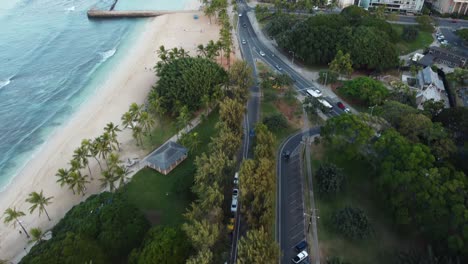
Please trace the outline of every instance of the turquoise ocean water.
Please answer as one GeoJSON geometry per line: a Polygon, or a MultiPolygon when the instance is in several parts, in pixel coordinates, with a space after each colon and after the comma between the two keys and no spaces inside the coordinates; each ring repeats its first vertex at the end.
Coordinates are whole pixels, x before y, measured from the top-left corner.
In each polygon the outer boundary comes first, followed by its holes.
{"type": "MultiPolygon", "coordinates": [[[[34,154],[57,127],[61,125],[99,88],[99,84],[111,74],[112,69],[125,54],[143,27],[145,19],[97,20],[87,20],[86,11],[91,8],[109,8],[114,0],[18,0],[14,3],[3,4],[0,0],[0,190],[4,189],[14,176],[34,154]]],[[[116,10],[144,9],[165,10],[182,10],[186,0],[120,0],[116,6],[116,10]]]]}

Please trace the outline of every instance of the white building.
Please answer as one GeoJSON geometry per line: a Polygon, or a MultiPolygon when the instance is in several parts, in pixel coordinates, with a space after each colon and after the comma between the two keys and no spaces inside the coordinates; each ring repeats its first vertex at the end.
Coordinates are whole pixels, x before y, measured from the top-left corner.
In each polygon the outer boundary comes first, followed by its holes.
{"type": "Polygon", "coordinates": [[[375,8],[380,6],[384,6],[387,10],[395,12],[416,13],[420,13],[424,3],[424,0],[359,0],[358,6],[362,7],[366,9],[370,7],[375,8]]]}
{"type": "Polygon", "coordinates": [[[467,13],[468,7],[468,0],[428,0],[427,2],[431,3],[434,10],[435,10],[441,13],[456,13],[466,15],[468,12],[467,13]]]}
{"type": "Polygon", "coordinates": [[[355,4],[355,1],[353,0],[338,0],[338,5],[340,8],[344,8],[355,4]]]}

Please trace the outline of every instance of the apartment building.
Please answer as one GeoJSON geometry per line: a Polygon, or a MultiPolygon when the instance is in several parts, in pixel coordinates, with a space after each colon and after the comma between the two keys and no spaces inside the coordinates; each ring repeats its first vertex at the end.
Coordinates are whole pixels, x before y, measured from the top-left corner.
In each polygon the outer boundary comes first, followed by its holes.
{"type": "MultiPolygon", "coordinates": [[[[414,13],[420,13],[424,3],[424,0],[359,0],[358,6],[365,8],[365,9],[370,8],[375,8],[380,6],[384,6],[388,10],[393,12],[414,13]]],[[[468,0],[464,0],[467,1],[468,3],[468,0]]],[[[442,0],[437,0],[440,1],[442,0]]]]}
{"type": "Polygon", "coordinates": [[[468,7],[468,0],[430,0],[426,2],[431,3],[434,10],[443,14],[446,13],[456,13],[466,15],[468,12],[467,13],[468,7]]]}

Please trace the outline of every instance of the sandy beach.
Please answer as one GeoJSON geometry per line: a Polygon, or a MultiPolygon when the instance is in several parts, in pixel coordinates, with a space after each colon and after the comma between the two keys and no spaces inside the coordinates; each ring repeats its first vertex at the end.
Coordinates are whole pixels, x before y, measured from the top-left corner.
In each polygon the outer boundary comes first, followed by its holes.
{"type": "MultiPolygon", "coordinates": [[[[0,210],[2,214],[9,207],[13,207],[27,214],[21,220],[27,229],[38,227],[45,231],[49,229],[60,220],[71,207],[86,199],[89,195],[101,192],[99,179],[99,165],[91,158],[90,163],[93,173],[94,181],[87,186],[87,193],[85,197],[74,195],[65,185],[62,189],[56,182],[55,174],[59,168],[69,168],[68,164],[72,157],[73,150],[79,146],[82,139],[87,138],[93,138],[102,134],[104,126],[111,121],[121,126],[120,116],[127,111],[131,102],[142,104],[151,88],[157,80],[152,69],[157,60],[156,50],[163,44],[166,48],[181,47],[187,50],[191,56],[196,56],[196,46],[201,43],[205,44],[210,40],[218,40],[219,25],[210,25],[208,18],[203,16],[201,12],[191,14],[187,13],[167,15],[150,19],[141,33],[120,63],[109,73],[106,81],[88,101],[84,103],[66,124],[56,130],[46,143],[42,146],[33,159],[29,161],[4,192],[0,193],[0,210]],[[30,215],[29,210],[30,205],[24,202],[30,192],[43,190],[47,196],[53,196],[52,204],[46,207],[53,221],[48,221],[45,215],[39,217],[37,211],[30,215]],[[194,21],[193,14],[199,14],[199,19],[194,21]]],[[[19,227],[3,224],[3,216],[0,226],[0,259],[7,259],[16,263],[25,252],[24,248],[28,247],[26,235],[19,233],[19,227]]],[[[130,131],[121,132],[119,137],[123,150],[119,153],[123,161],[129,158],[141,158],[147,153],[137,148],[130,131]]],[[[199,5],[198,1],[189,1],[185,8],[190,10],[197,9],[199,5]]]]}

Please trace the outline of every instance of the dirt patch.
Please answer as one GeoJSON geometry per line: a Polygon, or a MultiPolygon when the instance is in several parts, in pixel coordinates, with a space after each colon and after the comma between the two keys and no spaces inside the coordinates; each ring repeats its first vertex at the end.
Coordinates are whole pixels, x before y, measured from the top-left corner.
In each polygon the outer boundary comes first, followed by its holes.
{"type": "Polygon", "coordinates": [[[153,210],[145,210],[143,212],[146,218],[151,224],[153,226],[157,225],[161,223],[161,214],[159,211],[153,210]]]}
{"type": "Polygon", "coordinates": [[[299,111],[297,103],[291,104],[291,105],[287,103],[283,100],[278,100],[274,103],[276,107],[284,116],[285,116],[290,124],[295,128],[301,127],[302,125],[302,112],[298,116],[297,112],[299,111]]]}
{"type": "Polygon", "coordinates": [[[315,144],[315,138],[314,141],[311,145],[311,152],[314,160],[323,160],[325,152],[325,149],[323,141],[322,143],[323,138],[318,137],[318,144],[315,144]]]}

